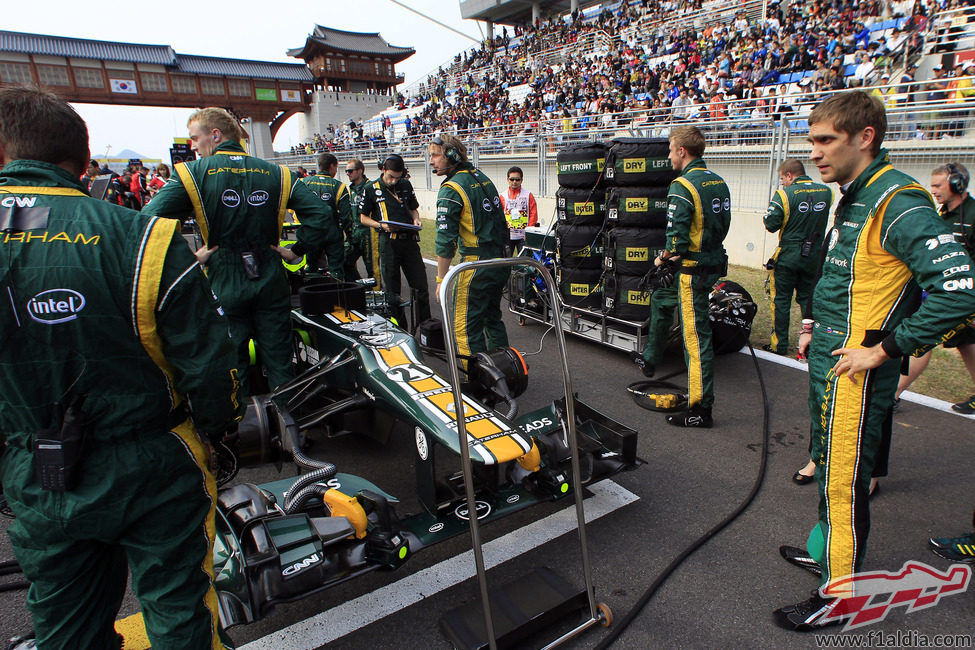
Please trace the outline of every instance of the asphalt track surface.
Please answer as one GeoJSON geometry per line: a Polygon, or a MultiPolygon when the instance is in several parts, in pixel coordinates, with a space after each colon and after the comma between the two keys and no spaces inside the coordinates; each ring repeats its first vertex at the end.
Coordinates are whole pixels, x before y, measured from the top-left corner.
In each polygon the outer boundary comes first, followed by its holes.
{"type": "MultiPolygon", "coordinates": [[[[639,408],[624,391],[627,384],[643,378],[625,353],[568,335],[566,342],[574,389],[582,400],[639,432],[639,455],[647,464],[611,479],[635,497],[586,526],[597,599],[610,605],[618,623],[660,572],[689,544],[731,512],[747,495],[760,468],[763,397],[751,355],[739,353],[720,356],[716,363],[715,428],[706,431],[667,426],[662,415],[639,408]]],[[[751,508],[680,566],[613,646],[617,648],[822,648],[816,635],[785,632],[772,624],[771,610],[806,599],[818,579],[780,559],[777,548],[783,544],[802,546],[816,518],[816,487],[793,485],[791,474],[806,461],[808,440],[807,373],[759,351],[759,365],[770,394],[770,442],[767,476],[751,508]]],[[[929,553],[927,537],[955,535],[971,530],[975,434],[972,419],[955,415],[942,406],[905,403],[896,415],[890,470],[871,506],[873,523],[864,570],[893,572],[912,559],[945,571],[950,563],[929,553]]],[[[237,646],[292,648],[323,647],[303,636],[271,637],[280,630],[335,628],[354,630],[326,644],[328,648],[450,648],[437,623],[445,611],[479,597],[476,578],[457,580],[398,606],[387,601],[398,597],[392,585],[426,570],[459,565],[456,557],[471,548],[466,535],[419,552],[394,573],[374,573],[298,602],[281,606],[265,620],[230,630],[237,646]],[[368,623],[365,602],[390,612],[368,623]]],[[[570,531],[535,547],[530,525],[538,520],[549,526],[572,500],[538,506],[481,529],[485,541],[506,544],[530,537],[515,555],[487,572],[492,587],[515,581],[538,566],[548,566],[577,587],[584,585],[576,534],[570,531]]],[[[404,434],[382,446],[366,438],[346,437],[318,442],[310,451],[337,464],[339,470],[364,476],[411,504],[413,438],[404,434]]],[[[905,606],[892,608],[885,620],[856,632],[888,635],[968,635],[975,631],[975,586],[944,599],[934,607],[907,614],[905,606]]],[[[561,381],[554,333],[547,335],[541,354],[530,357],[530,388],[519,400],[523,412],[560,396],[561,381]]],[[[6,638],[31,628],[22,590],[0,597],[0,636],[6,638]]],[[[505,313],[511,343],[521,351],[534,352],[547,328],[538,323],[520,326],[515,316],[505,313]]],[[[598,626],[566,644],[569,648],[592,648],[608,633],[598,626]]],[[[238,480],[256,482],[280,478],[273,468],[243,470],[238,480]]],[[[663,375],[684,365],[675,354],[657,372],[663,375]]],[[[12,557],[7,536],[0,536],[0,561],[12,557]]],[[[120,616],[138,612],[138,603],[129,594],[120,616]]]]}

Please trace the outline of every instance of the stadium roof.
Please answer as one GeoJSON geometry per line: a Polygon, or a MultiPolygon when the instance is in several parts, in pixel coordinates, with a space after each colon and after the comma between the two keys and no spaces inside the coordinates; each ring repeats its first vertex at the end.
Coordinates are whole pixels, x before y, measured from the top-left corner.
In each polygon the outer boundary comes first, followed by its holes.
{"type": "Polygon", "coordinates": [[[308,36],[303,47],[288,50],[289,56],[306,59],[311,57],[310,50],[317,46],[339,51],[364,54],[373,54],[391,57],[396,62],[402,61],[415,53],[414,48],[393,46],[384,40],[379,33],[365,33],[344,31],[322,26],[316,25],[313,33],[308,36]]]}
{"type": "Polygon", "coordinates": [[[268,62],[179,54],[167,45],[151,45],[113,42],[45,35],[0,31],[0,51],[14,52],[126,62],[164,65],[173,72],[222,76],[312,82],[314,78],[305,64],[268,62]]]}
{"type": "MultiPolygon", "coordinates": [[[[460,0],[461,18],[493,22],[503,24],[514,25],[531,22],[532,14],[532,5],[537,4],[542,13],[568,13],[571,9],[571,0],[460,0]]],[[[580,10],[599,4],[606,0],[579,0],[578,5],[580,10]]]]}

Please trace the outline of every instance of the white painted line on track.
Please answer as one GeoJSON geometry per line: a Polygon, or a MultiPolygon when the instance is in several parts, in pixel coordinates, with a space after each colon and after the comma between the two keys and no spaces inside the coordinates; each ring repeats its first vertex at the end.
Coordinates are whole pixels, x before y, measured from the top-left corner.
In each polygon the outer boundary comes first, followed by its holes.
{"type": "MultiPolygon", "coordinates": [[[[914,403],[957,416],[975,420],[975,415],[964,415],[956,412],[951,408],[952,404],[949,402],[909,391],[904,391],[901,396],[902,401],[914,403]]],[[[808,372],[808,363],[799,361],[794,358],[776,354],[757,349],[755,353],[757,358],[808,372]]],[[[739,351],[746,355],[751,354],[746,346],[739,351]]]]}
{"type": "MultiPolygon", "coordinates": [[[[475,575],[473,552],[469,550],[381,588],[241,646],[239,650],[278,650],[282,648],[312,648],[331,642],[446,589],[454,586],[475,575]]],[[[577,528],[575,504],[483,545],[483,553],[486,570],[497,566],[577,528]]],[[[591,522],[640,498],[613,481],[606,480],[586,488],[594,494],[584,501],[586,522],[591,522]]]]}

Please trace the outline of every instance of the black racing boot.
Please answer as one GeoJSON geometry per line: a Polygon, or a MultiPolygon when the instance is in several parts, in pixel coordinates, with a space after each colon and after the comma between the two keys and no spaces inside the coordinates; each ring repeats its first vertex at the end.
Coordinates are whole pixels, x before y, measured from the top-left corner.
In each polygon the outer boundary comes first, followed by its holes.
{"type": "Polygon", "coordinates": [[[638,352],[633,352],[631,355],[632,362],[640,368],[645,377],[650,378],[654,376],[655,372],[655,366],[644,359],[642,353],[638,352]]]}
{"type": "Polygon", "coordinates": [[[696,405],[690,407],[688,410],[666,416],[667,422],[675,426],[683,427],[706,428],[711,428],[713,424],[712,411],[710,407],[707,408],[696,405]]]}
{"type": "Polygon", "coordinates": [[[833,598],[828,599],[820,596],[815,590],[808,600],[789,606],[784,607],[773,611],[773,621],[780,627],[792,631],[807,632],[843,623],[843,619],[824,620],[832,611],[835,606],[839,603],[839,599],[833,598]]]}
{"type": "Polygon", "coordinates": [[[821,576],[822,571],[820,565],[804,550],[797,547],[784,545],[779,547],[779,551],[781,555],[787,562],[804,569],[812,573],[817,576],[821,576]]]}

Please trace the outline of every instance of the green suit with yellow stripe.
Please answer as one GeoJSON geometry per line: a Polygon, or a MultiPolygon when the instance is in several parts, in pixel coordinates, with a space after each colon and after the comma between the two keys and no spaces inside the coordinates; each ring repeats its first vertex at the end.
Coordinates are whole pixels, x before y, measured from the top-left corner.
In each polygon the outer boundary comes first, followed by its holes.
{"type": "Polygon", "coordinates": [[[363,176],[363,180],[358,184],[349,186],[351,217],[351,229],[349,233],[344,262],[345,277],[349,280],[359,279],[357,264],[358,259],[362,257],[368,277],[378,277],[373,268],[373,241],[376,240],[376,246],[378,250],[378,243],[377,234],[369,227],[361,223],[359,216],[360,212],[359,208],[364,194],[373,183],[363,176]]]}
{"type": "MultiPolygon", "coordinates": [[[[811,317],[815,319],[809,353],[812,458],[817,461],[816,477],[820,487],[819,526],[811,542],[821,533],[826,546],[821,555],[810,543],[810,550],[823,567],[822,585],[861,570],[870,526],[868,492],[883,420],[892,403],[898,380],[901,355],[917,355],[950,338],[975,318],[975,290],[971,260],[940,217],[928,192],[909,176],[893,169],[884,151],[847,187],[838,203],[823,260],[822,272],[813,292],[811,317]],[[832,369],[838,359],[831,352],[840,348],[866,348],[881,343],[890,360],[875,368],[855,375],[855,383],[845,376],[837,377],[832,369]],[[916,313],[911,296],[921,288],[929,294],[916,313]]],[[[837,585],[825,595],[849,596],[848,585],[837,585]]]]}
{"type": "MultiPolygon", "coordinates": [[[[338,226],[348,240],[351,235],[352,227],[352,210],[351,195],[347,186],[336,178],[320,173],[307,176],[300,180],[310,188],[320,199],[331,207],[333,214],[338,221],[338,226]]],[[[325,252],[328,259],[327,266],[334,277],[344,278],[344,262],[345,252],[343,247],[331,247],[325,252]],[[340,275],[334,276],[337,271],[331,260],[332,255],[337,256],[337,261],[342,270],[340,275]]]]}
{"type": "Polygon", "coordinates": [[[722,178],[708,170],[702,158],[695,158],[687,163],[679,176],[671,183],[668,193],[667,251],[672,255],[680,255],[679,272],[675,280],[677,288],[677,306],[683,338],[685,360],[688,371],[689,407],[699,406],[709,409],[714,403],[712,334],[709,316],[709,295],[711,288],[723,272],[727,261],[723,241],[730,227],[731,215],[729,188],[722,178]]]}
{"type": "Polygon", "coordinates": [[[768,232],[779,232],[779,244],[772,257],[775,261],[774,268],[770,273],[773,330],[770,346],[776,353],[784,354],[788,353],[790,312],[793,294],[798,305],[806,305],[817,273],[819,256],[832,202],[832,192],[827,186],[814,182],[807,175],[800,175],[788,186],[775,192],[763,220],[768,232]]]}
{"type": "Polygon", "coordinates": [[[290,289],[280,255],[270,247],[278,244],[287,209],[293,209],[300,220],[294,252],[315,260],[322,249],[328,249],[329,271],[341,278],[342,237],[331,207],[283,167],[246,154],[236,142],[221,142],[211,156],[175,166],[173,175],[142,212],[146,214],[182,218],[194,216],[207,248],[219,247],[209,259],[207,275],[230,320],[231,336],[238,348],[238,366],[244,383],[249,360],[249,341],[254,339],[271,388],[287,382],[292,376],[291,310],[290,289]],[[242,257],[248,253],[256,260],[258,278],[249,278],[242,257]]]}
{"type": "Polygon", "coordinates": [[[5,304],[0,309],[0,428],[7,439],[0,469],[4,494],[17,517],[8,530],[18,560],[31,584],[27,599],[39,647],[117,648],[114,624],[131,570],[132,588],[140,600],[153,649],[221,648],[212,566],[216,489],[200,434],[223,433],[239,414],[234,348],[227,334],[227,322],[176,221],[148,216],[87,196],[76,178],[59,167],[37,161],[13,161],[0,172],[0,203],[17,207],[4,213],[0,266],[5,304]],[[67,492],[42,489],[35,472],[34,434],[57,425],[58,410],[83,397],[80,419],[86,435],[77,485],[67,492]]]}
{"type": "MultiPolygon", "coordinates": [[[[469,163],[461,163],[446,177],[438,191],[436,252],[439,257],[450,259],[459,250],[461,262],[503,257],[509,234],[500,198],[492,181],[469,163]]],[[[460,354],[468,355],[509,346],[508,337],[502,318],[500,305],[504,288],[511,270],[507,268],[484,268],[462,274],[457,283],[456,306],[453,326],[460,354]]]]}

